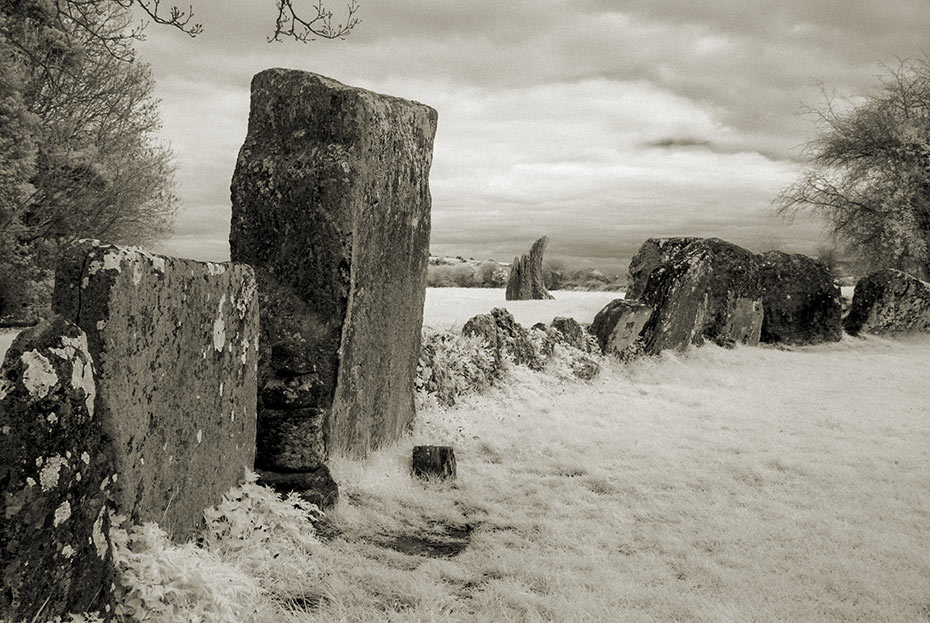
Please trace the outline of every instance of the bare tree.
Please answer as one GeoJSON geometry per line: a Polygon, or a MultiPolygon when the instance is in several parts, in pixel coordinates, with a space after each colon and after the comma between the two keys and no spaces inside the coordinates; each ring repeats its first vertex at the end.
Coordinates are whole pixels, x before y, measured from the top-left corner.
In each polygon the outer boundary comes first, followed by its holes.
{"type": "Polygon", "coordinates": [[[897,68],[888,68],[876,92],[845,108],[829,96],[823,108],[814,111],[822,128],[807,148],[810,164],[798,182],[784,191],[780,198],[779,211],[787,214],[799,209],[811,210],[827,219],[835,237],[845,242],[848,251],[859,256],[869,269],[892,267],[913,273],[925,279],[930,278],[930,58],[901,61],[897,68]]]}

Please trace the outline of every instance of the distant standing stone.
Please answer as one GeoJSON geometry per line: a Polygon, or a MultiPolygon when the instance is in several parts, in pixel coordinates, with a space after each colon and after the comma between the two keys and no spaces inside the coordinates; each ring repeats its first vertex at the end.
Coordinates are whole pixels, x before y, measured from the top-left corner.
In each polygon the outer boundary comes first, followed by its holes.
{"type": "Polygon", "coordinates": [[[545,287],[542,271],[543,256],[549,240],[547,236],[543,236],[532,245],[529,254],[525,254],[520,258],[515,258],[511,268],[506,291],[506,300],[512,300],[553,299],[545,287]]]}
{"type": "Polygon", "coordinates": [[[454,454],[454,449],[450,446],[426,445],[428,446],[414,446],[412,454],[412,471],[415,476],[422,478],[455,479],[457,475],[456,462],[454,454]]]}
{"type": "Polygon", "coordinates": [[[871,274],[861,279],[855,287],[852,305],[844,323],[845,330],[854,336],[862,332],[878,334],[890,334],[917,331],[930,333],[930,284],[900,271],[892,269],[886,269],[871,274]]]}

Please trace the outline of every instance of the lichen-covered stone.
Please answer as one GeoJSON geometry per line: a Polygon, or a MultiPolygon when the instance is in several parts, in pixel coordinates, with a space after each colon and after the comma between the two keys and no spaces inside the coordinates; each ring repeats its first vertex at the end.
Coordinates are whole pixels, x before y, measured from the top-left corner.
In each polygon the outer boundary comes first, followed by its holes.
{"type": "Polygon", "coordinates": [[[477,315],[466,322],[462,330],[463,335],[476,335],[484,338],[495,355],[495,368],[501,368],[504,358],[510,358],[516,365],[525,365],[536,370],[542,369],[552,353],[552,341],[545,332],[534,329],[529,331],[516,322],[510,312],[504,308],[493,308],[490,314],[477,315]]]}
{"type": "Polygon", "coordinates": [[[41,621],[71,612],[104,609],[111,597],[109,589],[115,577],[109,535],[111,506],[108,501],[115,473],[109,444],[94,405],[97,390],[93,361],[85,335],[79,328],[57,316],[21,333],[10,347],[0,370],[0,603],[0,620],[31,621],[41,611],[41,621]]]}
{"type": "Polygon", "coordinates": [[[813,344],[839,340],[842,335],[842,296],[833,276],[822,262],[800,254],[787,254],[777,250],[758,255],[764,313],[760,341],[766,343],[781,343],[794,345],[813,344]]]}
{"type": "Polygon", "coordinates": [[[183,541],[201,526],[203,509],[216,504],[253,464],[255,441],[256,384],[258,317],[253,270],[245,265],[208,263],[151,255],[138,250],[85,241],[70,248],[57,267],[53,309],[85,331],[97,371],[97,416],[114,450],[115,469],[120,474],[113,493],[117,510],[135,523],[150,521],[158,522],[173,537],[183,541]]]}
{"type": "Polygon", "coordinates": [[[543,277],[542,268],[544,252],[549,241],[548,237],[543,236],[534,243],[529,252],[514,260],[511,266],[505,293],[506,300],[554,299],[547,291],[543,277]]]}
{"type": "Polygon", "coordinates": [[[616,355],[624,358],[636,353],[641,332],[652,315],[653,311],[651,307],[634,300],[615,299],[609,303],[597,313],[590,327],[590,332],[596,339],[602,353],[616,355]]]}
{"type": "Polygon", "coordinates": [[[697,239],[676,253],[669,262],[653,270],[650,274],[641,296],[641,301],[655,310],[643,329],[642,334],[646,352],[655,353],[667,348],[683,348],[691,344],[699,345],[706,339],[724,347],[736,344],[758,345],[763,318],[761,283],[757,257],[747,250],[719,239],[697,239]]]}
{"type": "Polygon", "coordinates": [[[851,335],[857,335],[862,332],[877,334],[891,334],[911,332],[930,332],[930,284],[900,271],[893,269],[886,269],[871,274],[861,279],[856,285],[850,310],[844,322],[844,327],[851,335]]]}
{"type": "Polygon", "coordinates": [[[263,311],[263,341],[280,345],[306,319],[310,330],[299,329],[308,351],[317,353],[321,379],[332,401],[327,424],[329,449],[357,456],[397,438],[410,427],[414,414],[414,386],[422,320],[430,228],[429,172],[437,117],[435,110],[421,104],[348,86],[322,76],[295,70],[269,69],[253,77],[248,134],[239,154],[232,184],[231,256],[256,267],[259,288],[264,292],[278,287],[301,302],[296,324],[267,322],[271,316],[263,311]]]}
{"type": "Polygon", "coordinates": [[[573,318],[569,317],[555,317],[552,321],[550,327],[558,332],[562,341],[569,345],[585,352],[587,348],[587,339],[584,328],[573,318]]]}
{"type": "Polygon", "coordinates": [[[265,384],[260,393],[260,406],[273,409],[297,409],[317,406],[323,401],[326,388],[316,374],[305,374],[300,376],[271,378],[265,384]]]}
{"type": "Polygon", "coordinates": [[[691,237],[673,237],[669,238],[651,238],[646,240],[632,259],[629,268],[631,283],[626,292],[625,299],[630,300],[640,298],[648,280],[653,271],[667,264],[683,249],[701,238],[691,237]]]}
{"type": "Polygon", "coordinates": [[[314,408],[279,410],[265,408],[259,413],[256,458],[256,468],[264,470],[288,473],[311,471],[320,467],[326,460],[326,450],[324,446],[322,431],[326,418],[326,410],[314,408]]]}

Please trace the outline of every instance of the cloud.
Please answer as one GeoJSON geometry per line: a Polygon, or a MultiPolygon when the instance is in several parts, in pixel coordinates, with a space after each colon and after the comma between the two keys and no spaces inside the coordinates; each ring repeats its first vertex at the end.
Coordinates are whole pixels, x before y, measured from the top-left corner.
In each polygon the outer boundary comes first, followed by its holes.
{"type": "Polygon", "coordinates": [[[798,174],[802,146],[812,135],[814,124],[798,114],[804,103],[816,105],[821,97],[818,79],[843,94],[861,93],[873,86],[882,62],[919,54],[930,28],[925,1],[764,0],[750,4],[735,0],[683,3],[676,0],[532,0],[459,2],[454,0],[362,2],[362,25],[345,41],[268,45],[274,11],[271,1],[233,0],[194,5],[207,32],[193,41],[166,28],[151,27],[141,54],[153,65],[168,138],[179,156],[183,208],[171,245],[194,257],[222,254],[229,226],[229,185],[238,150],[245,136],[250,76],[266,67],[285,66],[321,73],[350,84],[427,103],[440,112],[431,179],[434,253],[510,259],[543,233],[551,237],[548,253],[582,261],[622,262],[650,235],[717,235],[751,247],[779,241],[793,250],[811,251],[821,233],[816,221],[801,217],[790,227],[772,216],[771,202],[798,174]]]}

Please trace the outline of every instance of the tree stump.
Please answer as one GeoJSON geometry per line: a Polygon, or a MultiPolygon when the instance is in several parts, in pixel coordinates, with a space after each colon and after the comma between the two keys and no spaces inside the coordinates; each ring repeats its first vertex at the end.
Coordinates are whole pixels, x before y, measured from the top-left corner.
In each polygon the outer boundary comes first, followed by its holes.
{"type": "Polygon", "coordinates": [[[430,445],[426,446],[414,446],[412,454],[412,473],[419,478],[437,478],[442,480],[455,479],[457,474],[454,450],[451,446],[441,446],[430,445]]]}

